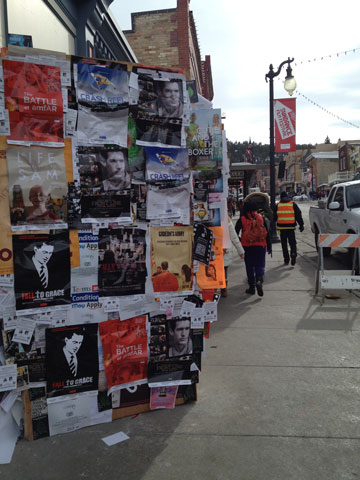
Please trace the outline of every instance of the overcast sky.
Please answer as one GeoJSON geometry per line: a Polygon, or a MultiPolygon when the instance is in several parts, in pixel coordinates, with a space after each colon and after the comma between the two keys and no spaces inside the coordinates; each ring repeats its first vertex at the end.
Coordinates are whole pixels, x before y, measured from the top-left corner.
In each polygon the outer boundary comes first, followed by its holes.
{"type": "MultiPolygon", "coordinates": [[[[269,92],[265,77],[271,62],[276,70],[280,63],[289,57],[294,57],[293,72],[297,82],[297,91],[293,96],[297,98],[297,143],[323,143],[327,135],[334,144],[338,139],[347,140],[360,139],[360,129],[349,125],[330,115],[304,98],[306,97],[332,113],[360,127],[360,67],[359,0],[344,0],[340,2],[332,0],[304,0],[300,2],[257,0],[244,2],[240,0],[191,0],[190,7],[194,14],[203,60],[206,54],[211,56],[212,71],[215,95],[213,101],[214,108],[221,108],[226,117],[225,124],[227,136],[232,141],[243,141],[251,139],[256,142],[269,143],[269,92]],[[347,55],[340,53],[350,51],[347,55]]],[[[110,7],[121,29],[131,29],[131,12],[175,8],[177,0],[115,0],[110,7]]],[[[289,96],[282,87],[286,72],[285,65],[280,75],[274,81],[274,98],[285,98],[289,96]]]]}

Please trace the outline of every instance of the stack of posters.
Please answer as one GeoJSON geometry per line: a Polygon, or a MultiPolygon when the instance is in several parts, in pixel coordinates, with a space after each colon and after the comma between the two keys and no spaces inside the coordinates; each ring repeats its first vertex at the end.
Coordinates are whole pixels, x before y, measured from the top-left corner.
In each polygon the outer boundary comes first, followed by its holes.
{"type": "Polygon", "coordinates": [[[0,396],[21,396],[27,404],[26,432],[34,439],[67,432],[112,419],[113,411],[146,404],[149,409],[174,408],[176,399],[186,401],[195,399],[208,325],[217,319],[217,289],[225,287],[222,255],[225,239],[227,180],[223,159],[225,149],[220,109],[198,109],[194,84],[188,85],[182,72],[103,60],[47,55],[37,50],[28,55],[26,50],[1,61],[5,102],[0,114],[4,120],[0,149],[0,316],[2,345],[0,349],[0,396]]]}

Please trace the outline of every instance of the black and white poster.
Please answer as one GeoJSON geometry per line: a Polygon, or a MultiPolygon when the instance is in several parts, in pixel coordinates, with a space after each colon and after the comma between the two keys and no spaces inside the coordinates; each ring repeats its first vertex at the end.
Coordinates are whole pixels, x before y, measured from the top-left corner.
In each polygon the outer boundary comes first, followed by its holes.
{"type": "Polygon", "coordinates": [[[98,324],[84,324],[57,328],[51,328],[46,330],[46,357],[47,387],[48,397],[52,397],[94,390],[98,390],[98,375],[99,371],[98,352],[98,324]]]}
{"type": "Polygon", "coordinates": [[[194,225],[194,252],[193,259],[205,264],[209,265],[211,258],[212,245],[213,237],[213,232],[208,228],[204,225],[199,223],[194,225]]]}
{"type": "Polygon", "coordinates": [[[81,191],[81,214],[83,219],[90,218],[109,218],[130,217],[130,188],[131,180],[129,172],[127,157],[127,149],[112,145],[98,146],[78,147],[77,157],[81,191]]]}
{"type": "Polygon", "coordinates": [[[59,306],[65,308],[70,305],[70,257],[69,232],[53,233],[13,235],[14,271],[14,284],[16,303],[16,311],[20,314],[25,311],[34,313],[39,309],[59,306]]]}
{"type": "Polygon", "coordinates": [[[99,264],[98,277],[99,297],[133,295],[145,293],[146,271],[146,244],[145,237],[146,231],[138,228],[121,228],[117,229],[100,229],[99,234],[99,264]]]}

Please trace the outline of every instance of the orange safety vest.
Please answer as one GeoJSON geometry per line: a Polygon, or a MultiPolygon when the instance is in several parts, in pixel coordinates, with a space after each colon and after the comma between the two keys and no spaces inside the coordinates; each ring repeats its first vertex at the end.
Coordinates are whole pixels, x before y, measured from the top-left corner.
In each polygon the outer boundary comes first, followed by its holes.
{"type": "Polygon", "coordinates": [[[279,230],[286,229],[295,229],[296,227],[295,213],[292,201],[285,203],[278,203],[277,212],[277,227],[279,230]]]}

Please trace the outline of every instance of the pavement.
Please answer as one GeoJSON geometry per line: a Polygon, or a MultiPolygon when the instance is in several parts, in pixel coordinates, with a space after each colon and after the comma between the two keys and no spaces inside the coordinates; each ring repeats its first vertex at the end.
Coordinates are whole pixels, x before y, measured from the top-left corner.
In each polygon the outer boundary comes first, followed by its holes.
{"type": "Polygon", "coordinates": [[[169,410],[159,410],[84,429],[68,434],[28,442],[24,440],[18,442],[11,465],[0,465],[0,478],[6,480],[16,478],[54,480],[62,479],[175,480],[189,478],[197,480],[347,480],[360,478],[360,336],[359,297],[345,292],[337,299],[325,299],[324,306],[313,296],[315,276],[314,262],[305,253],[309,248],[298,235],[299,256],[295,267],[283,265],[280,243],[274,245],[272,258],[268,255],[263,297],[245,295],[246,277],[243,261],[238,259],[230,266],[228,296],[220,301],[217,323],[212,325],[210,338],[207,342],[203,367],[198,388],[198,401],[169,410]],[[100,440],[104,437],[122,430],[130,437],[128,441],[108,447],[100,440]]]}

